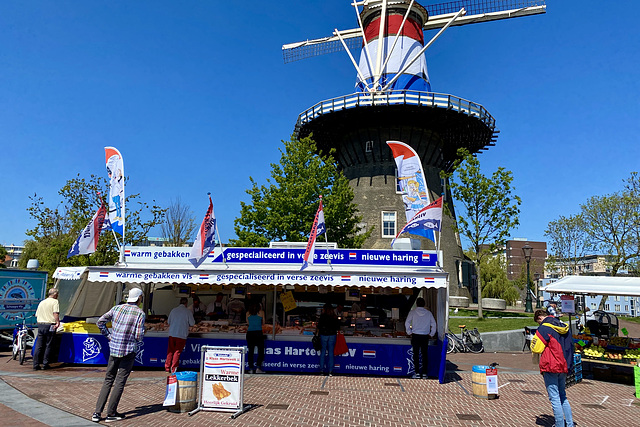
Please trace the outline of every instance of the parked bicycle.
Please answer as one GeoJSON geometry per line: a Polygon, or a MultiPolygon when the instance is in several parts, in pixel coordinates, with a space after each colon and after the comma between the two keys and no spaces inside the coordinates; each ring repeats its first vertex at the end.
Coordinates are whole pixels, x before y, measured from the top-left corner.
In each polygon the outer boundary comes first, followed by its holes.
{"type": "Polygon", "coordinates": [[[26,323],[26,318],[23,318],[21,323],[16,324],[13,332],[12,353],[12,358],[14,361],[17,357],[21,366],[23,364],[26,354],[27,347],[33,347],[35,337],[30,327],[26,323]]]}
{"type": "Polygon", "coordinates": [[[458,352],[463,352],[480,353],[484,351],[483,343],[480,334],[476,328],[470,331],[466,329],[466,324],[457,326],[461,329],[460,336],[453,334],[449,328],[449,333],[446,333],[447,343],[447,353],[458,352]]]}

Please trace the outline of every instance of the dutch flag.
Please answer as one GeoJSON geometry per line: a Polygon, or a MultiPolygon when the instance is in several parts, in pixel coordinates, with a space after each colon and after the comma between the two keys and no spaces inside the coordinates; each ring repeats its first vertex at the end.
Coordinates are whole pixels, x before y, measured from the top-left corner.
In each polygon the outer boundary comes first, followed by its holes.
{"type": "Polygon", "coordinates": [[[430,261],[430,254],[427,254],[423,253],[422,256],[422,260],[425,261],[430,261]]]}
{"type": "Polygon", "coordinates": [[[363,357],[368,358],[375,358],[376,356],[376,351],[374,350],[363,350],[363,357]]]}
{"type": "Polygon", "coordinates": [[[202,280],[207,280],[209,278],[209,274],[200,274],[199,277],[202,280]]]}
{"type": "Polygon", "coordinates": [[[402,372],[402,367],[398,366],[394,366],[393,369],[394,372],[402,372]]]}
{"type": "Polygon", "coordinates": [[[356,253],[350,252],[349,255],[349,259],[352,260],[356,260],[356,253]]]}
{"type": "Polygon", "coordinates": [[[430,284],[431,284],[435,283],[435,279],[432,277],[426,277],[425,279],[424,277],[425,283],[430,284]]]}
{"type": "Polygon", "coordinates": [[[107,272],[100,272],[99,278],[100,277],[104,278],[109,277],[109,273],[107,272]]]}
{"type": "Polygon", "coordinates": [[[351,276],[341,276],[341,281],[346,282],[351,280],[351,276]]]}

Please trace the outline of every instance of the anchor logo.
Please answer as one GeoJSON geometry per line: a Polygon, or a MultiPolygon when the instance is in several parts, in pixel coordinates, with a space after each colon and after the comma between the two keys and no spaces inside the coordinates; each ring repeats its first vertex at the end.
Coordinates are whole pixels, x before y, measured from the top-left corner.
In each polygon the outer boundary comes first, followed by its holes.
{"type": "Polygon", "coordinates": [[[100,343],[94,338],[89,337],[84,340],[83,344],[82,359],[83,362],[90,359],[97,357],[101,352],[102,348],[100,343]]]}

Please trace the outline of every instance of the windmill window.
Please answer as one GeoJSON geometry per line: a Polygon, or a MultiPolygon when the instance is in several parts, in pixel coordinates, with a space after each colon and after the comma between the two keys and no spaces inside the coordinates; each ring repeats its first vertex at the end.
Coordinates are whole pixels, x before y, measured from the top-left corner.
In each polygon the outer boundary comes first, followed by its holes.
{"type": "Polygon", "coordinates": [[[373,141],[366,141],[365,144],[365,152],[369,153],[372,152],[373,148],[373,141]]]}
{"type": "Polygon", "coordinates": [[[397,222],[396,217],[396,211],[382,211],[382,238],[391,238],[395,237],[396,233],[396,226],[397,222]]]}

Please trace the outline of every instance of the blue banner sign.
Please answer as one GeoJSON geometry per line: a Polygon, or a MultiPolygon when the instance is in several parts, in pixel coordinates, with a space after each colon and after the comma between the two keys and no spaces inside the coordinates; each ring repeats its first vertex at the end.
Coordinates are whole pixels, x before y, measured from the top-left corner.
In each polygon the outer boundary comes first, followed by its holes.
{"type": "MultiPolygon", "coordinates": [[[[353,374],[387,376],[406,376],[414,373],[412,350],[408,340],[401,344],[377,343],[352,343],[347,336],[348,353],[334,358],[334,374],[353,374]]],[[[319,360],[320,356],[318,351],[314,350],[309,336],[309,341],[266,341],[263,369],[268,372],[316,373],[320,372],[319,360]]],[[[58,362],[82,364],[95,364],[106,365],[109,357],[108,340],[99,334],[85,334],[63,333],[58,362]]],[[[135,365],[140,366],[164,368],[168,344],[168,336],[146,336],[136,350],[135,365]]],[[[246,340],[230,339],[188,338],[185,349],[180,358],[180,368],[198,370],[200,366],[201,345],[241,347],[246,345],[246,340]]],[[[429,346],[428,375],[437,378],[442,355],[442,342],[438,341],[436,345],[429,346]]]]}
{"type": "MultiPolygon", "coordinates": [[[[370,265],[425,267],[436,267],[439,254],[435,251],[413,251],[391,250],[361,249],[336,249],[322,250],[316,249],[313,264],[326,264],[330,263],[334,265],[370,265]]],[[[223,252],[220,248],[216,248],[203,263],[204,265],[214,263],[219,264],[223,263],[234,264],[246,263],[255,264],[302,264],[305,249],[279,248],[225,248],[223,252]]],[[[147,264],[161,263],[166,264],[182,264],[191,265],[188,261],[191,248],[147,247],[131,247],[125,250],[125,259],[128,264],[142,263],[147,264]]]]}

